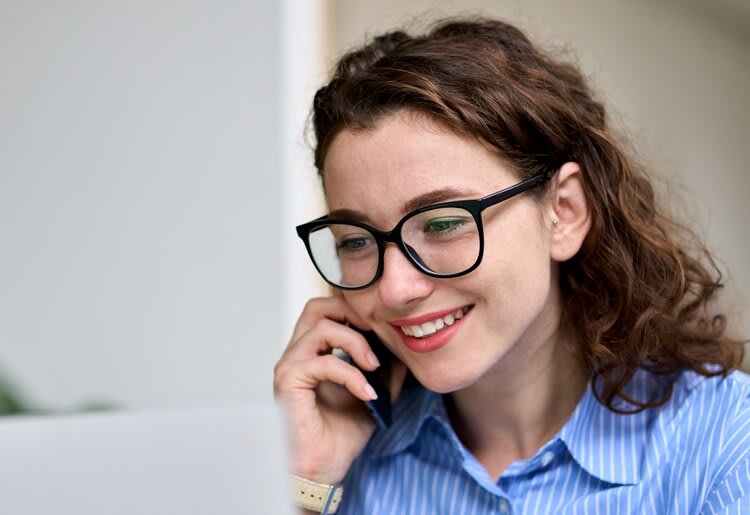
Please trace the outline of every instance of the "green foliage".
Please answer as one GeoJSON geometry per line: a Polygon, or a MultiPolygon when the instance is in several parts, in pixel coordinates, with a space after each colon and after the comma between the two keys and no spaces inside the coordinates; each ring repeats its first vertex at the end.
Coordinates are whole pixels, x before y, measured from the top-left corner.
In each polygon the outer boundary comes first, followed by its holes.
{"type": "Polygon", "coordinates": [[[54,411],[31,406],[11,383],[0,374],[0,417],[7,416],[25,414],[41,414],[50,415],[61,414],[106,411],[116,410],[119,407],[113,403],[102,400],[92,400],[78,405],[70,409],[54,411]]]}
{"type": "Polygon", "coordinates": [[[29,413],[31,410],[12,385],[1,377],[0,378],[0,416],[7,415],[14,415],[18,414],[29,413]]]}

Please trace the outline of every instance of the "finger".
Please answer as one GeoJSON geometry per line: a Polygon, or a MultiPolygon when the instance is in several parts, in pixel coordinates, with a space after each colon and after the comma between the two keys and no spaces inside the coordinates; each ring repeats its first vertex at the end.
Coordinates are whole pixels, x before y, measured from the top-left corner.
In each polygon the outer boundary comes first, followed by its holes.
{"type": "Polygon", "coordinates": [[[281,366],[277,367],[274,388],[276,395],[283,399],[293,400],[299,396],[310,398],[315,396],[315,387],[324,382],[330,382],[344,386],[354,396],[364,401],[373,400],[375,393],[360,370],[331,354],[323,356],[318,356],[312,359],[286,363],[281,366]]]}
{"type": "Polygon", "coordinates": [[[298,339],[301,335],[308,332],[320,319],[325,318],[343,323],[348,322],[362,329],[370,329],[369,325],[354,311],[342,295],[336,295],[334,296],[310,299],[306,304],[298,320],[292,335],[291,341],[298,339]]]}
{"type": "Polygon", "coordinates": [[[309,359],[319,355],[329,353],[332,348],[339,348],[351,357],[358,366],[367,370],[373,370],[381,365],[363,335],[351,328],[329,319],[319,319],[313,327],[296,342],[291,343],[285,354],[286,358],[296,360],[309,359]]]}

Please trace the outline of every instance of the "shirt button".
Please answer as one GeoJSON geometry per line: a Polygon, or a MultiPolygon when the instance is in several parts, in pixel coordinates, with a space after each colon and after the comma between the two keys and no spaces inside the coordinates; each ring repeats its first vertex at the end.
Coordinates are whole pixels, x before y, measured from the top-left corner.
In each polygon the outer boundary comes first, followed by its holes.
{"type": "Polygon", "coordinates": [[[502,514],[510,513],[510,506],[508,501],[502,498],[499,502],[499,509],[502,514]]]}
{"type": "Polygon", "coordinates": [[[547,467],[554,459],[554,453],[550,451],[546,451],[541,457],[541,463],[542,467],[547,467]]]}

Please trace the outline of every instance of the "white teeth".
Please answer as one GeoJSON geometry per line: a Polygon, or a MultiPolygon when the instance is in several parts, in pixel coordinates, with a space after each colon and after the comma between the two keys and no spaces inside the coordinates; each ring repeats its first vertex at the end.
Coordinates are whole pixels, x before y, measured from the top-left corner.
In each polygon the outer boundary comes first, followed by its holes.
{"type": "Polygon", "coordinates": [[[452,325],[458,320],[462,318],[465,313],[469,310],[469,307],[464,307],[456,310],[456,311],[445,316],[419,325],[407,326],[401,326],[402,332],[406,335],[420,338],[422,337],[431,335],[443,329],[452,325]]]}

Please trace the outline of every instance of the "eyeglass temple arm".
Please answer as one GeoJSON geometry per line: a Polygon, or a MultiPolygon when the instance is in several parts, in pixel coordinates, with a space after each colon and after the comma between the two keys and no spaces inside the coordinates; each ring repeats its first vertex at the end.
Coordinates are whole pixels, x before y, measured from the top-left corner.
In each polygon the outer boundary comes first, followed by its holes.
{"type": "Polygon", "coordinates": [[[482,209],[490,207],[519,194],[525,191],[543,184],[549,181],[555,174],[558,170],[558,167],[551,170],[538,174],[522,182],[500,191],[482,198],[479,201],[482,209]]]}

